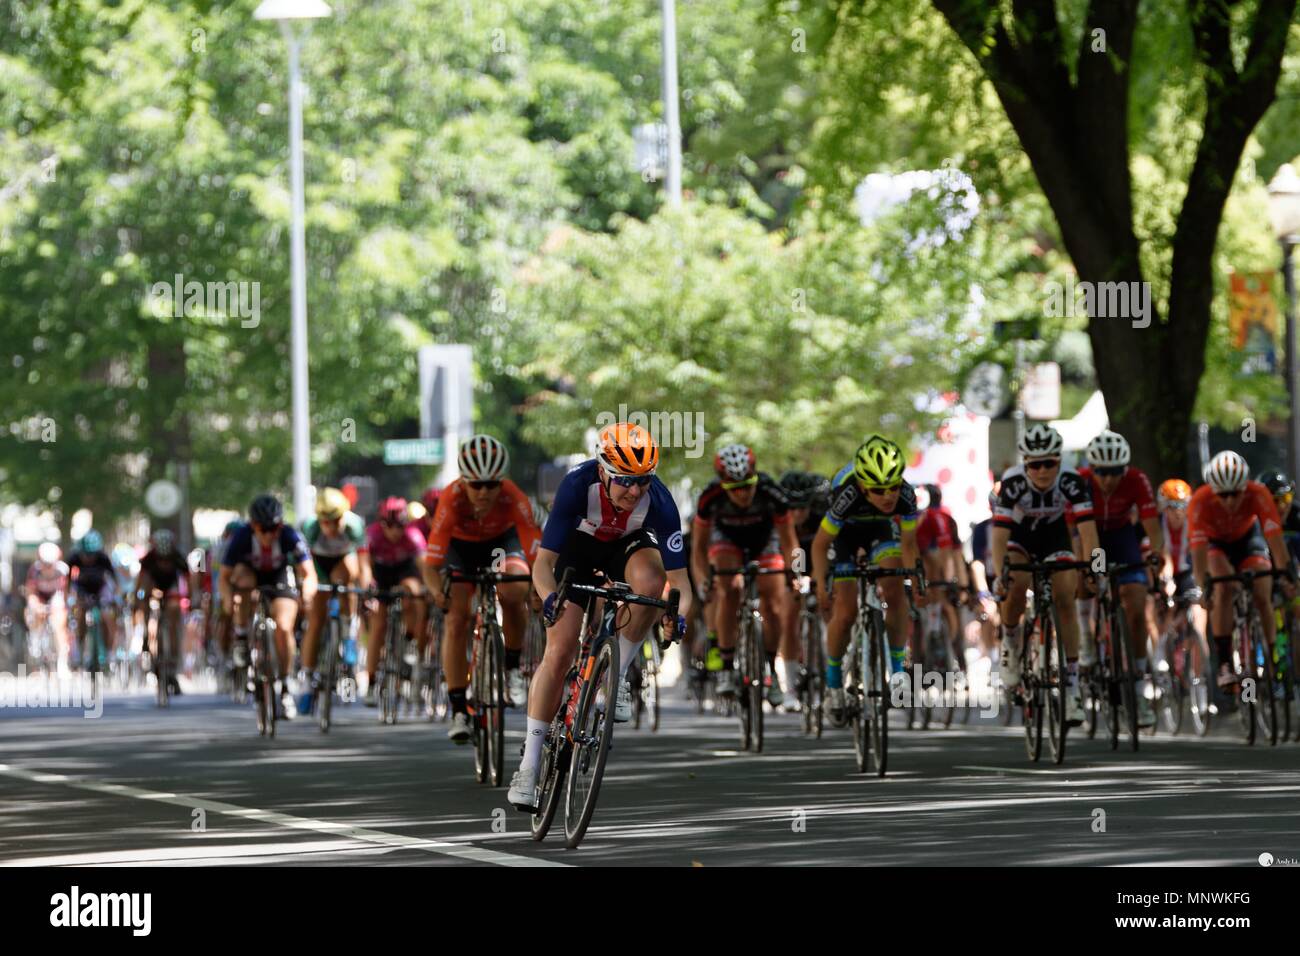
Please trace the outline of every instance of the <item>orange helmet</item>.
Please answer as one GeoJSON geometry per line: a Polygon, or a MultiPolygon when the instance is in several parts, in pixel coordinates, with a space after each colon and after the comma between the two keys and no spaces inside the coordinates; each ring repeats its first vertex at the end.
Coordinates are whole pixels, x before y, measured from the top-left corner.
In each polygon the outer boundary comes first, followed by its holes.
{"type": "Polygon", "coordinates": [[[654,474],[658,464],[659,454],[657,445],[647,430],[635,424],[618,423],[604,427],[600,433],[597,444],[597,457],[606,471],[612,474],[626,476],[649,476],[654,474]]]}
{"type": "Polygon", "coordinates": [[[1185,507],[1192,494],[1192,489],[1186,481],[1176,478],[1172,478],[1163,482],[1158,488],[1158,502],[1163,507],[1175,502],[1175,507],[1185,507]]]}

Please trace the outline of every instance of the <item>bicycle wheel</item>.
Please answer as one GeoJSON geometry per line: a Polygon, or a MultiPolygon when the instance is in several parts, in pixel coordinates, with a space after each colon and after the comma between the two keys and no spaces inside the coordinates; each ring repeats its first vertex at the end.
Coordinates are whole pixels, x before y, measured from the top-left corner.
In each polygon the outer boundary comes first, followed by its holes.
{"type": "Polygon", "coordinates": [[[1203,666],[1198,674],[1194,666],[1194,654],[1192,642],[1199,640],[1199,635],[1194,632],[1184,641],[1181,651],[1183,659],[1183,675],[1187,685],[1186,692],[1189,713],[1193,729],[1198,737],[1203,737],[1208,733],[1211,719],[1209,708],[1211,697],[1208,673],[1212,673],[1208,659],[1203,660],[1203,666]]]}
{"type": "Polygon", "coordinates": [[[1251,655],[1252,667],[1248,670],[1256,676],[1256,714],[1260,729],[1271,746],[1275,746],[1278,741],[1277,699],[1275,695],[1274,670],[1271,651],[1265,640],[1261,624],[1256,616],[1252,614],[1250,630],[1251,638],[1251,655]]]}
{"type": "Polygon", "coordinates": [[[596,652],[589,679],[584,685],[572,730],[573,744],[566,795],[566,847],[572,849],[579,845],[590,822],[597,800],[614,728],[614,714],[618,688],[618,646],[616,641],[606,637],[596,652]]]}
{"type": "Polygon", "coordinates": [[[1132,751],[1136,752],[1139,748],[1136,677],[1129,651],[1127,620],[1122,606],[1116,604],[1111,607],[1112,619],[1111,632],[1115,639],[1112,648],[1115,680],[1118,686],[1118,699],[1122,714],[1121,729],[1129,734],[1132,751]]]}
{"type": "Polygon", "coordinates": [[[749,749],[755,753],[761,753],[763,748],[764,734],[764,680],[766,657],[763,640],[762,627],[760,621],[754,621],[750,634],[750,660],[752,679],[748,694],[748,698],[751,715],[749,723],[750,735],[749,749]]]}
{"type": "Polygon", "coordinates": [[[1166,634],[1161,642],[1162,651],[1161,657],[1166,669],[1157,671],[1157,701],[1160,707],[1162,721],[1168,733],[1175,736],[1179,733],[1183,724],[1186,707],[1186,689],[1181,671],[1183,662],[1172,634],[1166,634]]]}
{"type": "Polygon", "coordinates": [[[644,683],[643,692],[645,699],[645,706],[649,715],[651,732],[657,732],[660,724],[660,703],[658,678],[660,653],[657,643],[653,643],[651,652],[652,656],[647,662],[647,678],[644,683]]]}
{"type": "Polygon", "coordinates": [[[488,751],[489,783],[491,787],[499,787],[504,779],[504,731],[506,699],[502,636],[494,626],[489,626],[488,663],[489,695],[487,702],[486,723],[488,751]]]}
{"type": "Polygon", "coordinates": [[[319,652],[324,655],[325,666],[317,698],[319,728],[323,732],[330,730],[333,697],[338,677],[339,651],[339,622],[336,617],[327,618],[325,633],[325,645],[319,652]]]}
{"type": "Polygon", "coordinates": [[[869,759],[877,775],[883,777],[887,771],[888,747],[888,716],[891,705],[889,693],[890,687],[890,657],[887,649],[887,634],[883,617],[878,611],[872,610],[871,615],[872,624],[871,629],[868,701],[870,706],[869,737],[870,748],[869,759]]]}
{"type": "Polygon", "coordinates": [[[626,675],[629,685],[632,704],[632,729],[640,730],[641,722],[645,712],[645,703],[642,692],[643,688],[640,660],[635,659],[629,664],[626,675]]]}
{"type": "Polygon", "coordinates": [[[1069,679],[1064,641],[1059,625],[1059,617],[1054,603],[1043,623],[1048,629],[1045,638],[1041,673],[1045,691],[1049,729],[1049,743],[1054,765],[1063,764],[1069,723],[1067,702],[1069,693],[1069,679]]]}
{"type": "Polygon", "coordinates": [[[171,629],[167,622],[167,616],[165,609],[158,623],[157,635],[158,655],[155,665],[155,672],[157,680],[156,697],[158,708],[168,708],[170,701],[170,664],[172,659],[171,646],[171,629]]]}
{"type": "Polygon", "coordinates": [[[442,659],[442,626],[432,626],[432,631],[426,644],[423,672],[425,676],[425,686],[424,691],[427,701],[427,715],[429,720],[441,722],[448,719],[450,711],[449,691],[446,682],[442,659]]]}
{"type": "Polygon", "coordinates": [[[1035,620],[1022,627],[1025,646],[1022,656],[1022,711],[1027,753],[1031,762],[1039,762],[1042,748],[1045,689],[1039,685],[1039,659],[1042,654],[1037,632],[1039,622],[1035,620]]]}
{"type": "MultiPolygon", "coordinates": [[[[537,812],[530,818],[531,836],[536,841],[542,841],[548,833],[563,794],[571,750],[562,717],[556,716],[548,730],[539,767],[539,803],[537,812]]],[[[563,700],[568,701],[567,691],[563,700]]]]}

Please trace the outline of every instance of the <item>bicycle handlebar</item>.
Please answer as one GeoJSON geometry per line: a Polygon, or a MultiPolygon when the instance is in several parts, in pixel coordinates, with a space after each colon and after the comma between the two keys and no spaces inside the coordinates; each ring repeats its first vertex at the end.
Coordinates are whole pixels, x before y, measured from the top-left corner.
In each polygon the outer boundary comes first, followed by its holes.
{"type": "Polygon", "coordinates": [[[556,591],[557,597],[552,619],[547,620],[544,616],[544,624],[548,627],[553,626],[566,602],[570,591],[606,600],[616,604],[634,604],[665,609],[665,616],[671,617],[674,622],[673,638],[666,641],[660,641],[661,650],[665,650],[675,637],[680,597],[679,589],[671,589],[667,600],[646,596],[633,592],[628,584],[616,581],[612,586],[603,588],[571,581],[573,569],[570,567],[565,569],[556,591]]]}

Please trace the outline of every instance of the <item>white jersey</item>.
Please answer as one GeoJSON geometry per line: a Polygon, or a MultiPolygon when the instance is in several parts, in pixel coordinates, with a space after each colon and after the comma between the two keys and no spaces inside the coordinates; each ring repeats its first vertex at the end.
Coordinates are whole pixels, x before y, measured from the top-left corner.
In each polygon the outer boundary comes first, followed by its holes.
{"type": "Polygon", "coordinates": [[[1045,525],[1063,520],[1068,516],[1071,522],[1093,518],[1093,504],[1091,490],[1081,475],[1071,469],[1061,468],[1053,484],[1043,491],[1036,488],[1029,479],[1022,463],[1008,469],[1003,475],[994,515],[994,523],[1001,526],[1023,525],[1029,531],[1037,530],[1045,525]]]}

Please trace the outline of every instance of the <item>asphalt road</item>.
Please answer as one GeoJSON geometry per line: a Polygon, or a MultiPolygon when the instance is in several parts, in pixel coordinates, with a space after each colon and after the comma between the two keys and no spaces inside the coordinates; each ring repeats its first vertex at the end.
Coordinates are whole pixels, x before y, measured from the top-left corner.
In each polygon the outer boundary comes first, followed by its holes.
{"type": "MultiPolygon", "coordinates": [[[[830,730],[821,741],[802,736],[797,715],[769,715],[765,753],[739,752],[734,722],[709,714],[697,716],[671,691],[659,732],[619,728],[593,824],[581,848],[568,852],[554,835],[541,845],[530,840],[527,816],[506,805],[504,792],[474,782],[472,750],[448,743],[443,726],[412,720],[385,728],[361,704],[336,708],[338,723],[326,736],[308,719],[281,725],[274,741],[257,737],[252,711],[212,695],[188,694],[160,713],[149,696],[111,698],[99,720],[72,711],[0,709],[0,865],[166,865],[705,865],[1068,865],[1231,864],[1256,866],[1260,853],[1300,859],[1300,743],[1247,747],[1227,720],[1208,738],[1145,737],[1137,754],[1071,735],[1065,766],[1027,762],[1021,730],[983,719],[958,730],[892,731],[888,778],[856,774],[849,734],[830,730]]],[[[507,776],[514,768],[524,720],[513,713],[508,727],[507,776]]]]}

